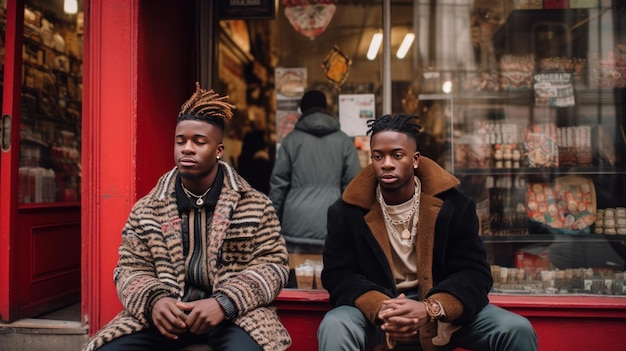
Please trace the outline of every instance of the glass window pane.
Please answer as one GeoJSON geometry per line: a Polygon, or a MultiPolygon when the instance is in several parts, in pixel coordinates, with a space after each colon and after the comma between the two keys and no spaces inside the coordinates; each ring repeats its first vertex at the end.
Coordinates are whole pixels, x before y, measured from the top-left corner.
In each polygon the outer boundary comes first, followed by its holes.
{"type": "MultiPolygon", "coordinates": [[[[80,202],[81,162],[80,152],[81,144],[82,80],[82,12],[74,13],[65,13],[61,2],[48,3],[26,1],[24,13],[23,65],[21,112],[20,184],[19,203],[80,202]]],[[[75,2],[78,9],[82,9],[82,1],[75,2]]]]}
{"type": "Polygon", "coordinates": [[[626,148],[624,102],[626,84],[624,80],[626,32],[622,23],[625,18],[624,8],[599,1],[562,2],[554,8],[545,8],[542,2],[489,0],[479,1],[450,0],[433,2],[416,0],[417,59],[411,84],[418,93],[420,116],[426,131],[438,135],[429,124],[440,121],[444,128],[443,141],[448,147],[444,148],[442,164],[460,179],[462,189],[476,200],[482,238],[485,243],[494,278],[494,293],[626,294],[623,284],[626,251],[623,243],[626,226],[617,226],[617,212],[626,217],[626,195],[619,184],[625,181],[624,158],[626,148]],[[608,227],[605,213],[610,213],[608,227]]]}
{"type": "MultiPolygon", "coordinates": [[[[547,8],[542,1],[476,0],[392,0],[391,5],[389,67],[383,67],[384,46],[367,55],[373,36],[383,34],[383,2],[340,2],[306,8],[280,3],[275,20],[262,21],[244,20],[250,47],[242,46],[247,54],[237,55],[236,45],[220,43],[220,82],[234,97],[240,111],[252,125],[261,127],[270,143],[277,146],[297,118],[297,101],[304,91],[313,88],[326,92],[331,110],[341,118],[339,96],[346,94],[374,94],[374,116],[382,114],[384,97],[390,96],[392,113],[418,114],[422,127],[420,153],[437,161],[461,180],[461,188],[476,200],[482,235],[494,273],[494,292],[519,293],[597,293],[626,294],[623,284],[626,227],[617,226],[616,214],[626,207],[626,194],[624,189],[626,145],[624,106],[626,94],[626,16],[624,8],[607,1],[551,2],[547,8]],[[334,55],[342,63],[329,73],[328,57],[334,55]],[[406,36],[413,40],[404,53],[397,54],[406,36]],[[253,38],[267,38],[268,46],[260,50],[253,38]],[[605,222],[607,212],[612,215],[614,224],[605,222]],[[266,97],[267,104],[251,95],[266,97]],[[611,279],[600,287],[600,279],[611,279]],[[279,81],[284,73],[287,84],[279,81]],[[382,90],[390,82],[390,91],[382,90]]],[[[308,260],[320,260],[319,254],[290,250],[293,267],[308,260]]],[[[222,21],[222,28],[231,34],[241,30],[241,23],[222,21]]],[[[248,126],[240,126],[232,135],[241,140],[248,126]]],[[[367,153],[364,149],[363,165],[367,164],[367,153]]],[[[357,136],[354,142],[368,144],[357,136]]]]}

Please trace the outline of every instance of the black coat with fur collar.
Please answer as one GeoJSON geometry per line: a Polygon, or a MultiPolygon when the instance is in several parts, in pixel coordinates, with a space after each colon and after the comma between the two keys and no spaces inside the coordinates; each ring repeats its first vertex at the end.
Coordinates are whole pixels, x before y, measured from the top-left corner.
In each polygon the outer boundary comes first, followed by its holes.
{"type": "MultiPolygon", "coordinates": [[[[416,243],[420,300],[430,296],[437,299],[444,305],[448,321],[458,324],[467,324],[488,302],[488,294],[492,285],[492,279],[483,244],[478,235],[478,223],[474,201],[455,188],[460,181],[432,161],[422,155],[416,174],[421,182],[422,189],[416,243]]],[[[377,181],[371,164],[355,177],[343,194],[328,210],[328,232],[324,253],[323,285],[330,292],[330,301],[334,306],[343,305],[357,306],[373,324],[384,299],[398,295],[392,273],[391,248],[381,209],[376,199],[377,181]]],[[[421,343],[428,349],[432,348],[431,338],[436,335],[436,324],[430,323],[420,330],[421,343]]]]}

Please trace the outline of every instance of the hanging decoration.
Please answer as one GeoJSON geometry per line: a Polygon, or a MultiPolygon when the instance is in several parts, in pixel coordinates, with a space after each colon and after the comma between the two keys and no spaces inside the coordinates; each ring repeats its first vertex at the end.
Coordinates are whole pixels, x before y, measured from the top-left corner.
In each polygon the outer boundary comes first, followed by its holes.
{"type": "Polygon", "coordinates": [[[326,74],[327,79],[332,83],[337,90],[340,90],[341,86],[345,81],[349,73],[350,67],[353,61],[335,45],[326,57],[322,65],[323,68],[326,74]]]}
{"type": "Polygon", "coordinates": [[[285,0],[281,3],[285,8],[285,14],[291,24],[297,32],[312,40],[314,39],[325,31],[335,12],[336,8],[335,4],[339,0],[285,0]]]}

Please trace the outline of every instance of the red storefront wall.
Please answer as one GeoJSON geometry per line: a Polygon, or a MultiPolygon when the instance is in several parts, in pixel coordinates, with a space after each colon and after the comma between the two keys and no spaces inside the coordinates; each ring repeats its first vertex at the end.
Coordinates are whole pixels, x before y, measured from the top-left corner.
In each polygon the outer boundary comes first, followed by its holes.
{"type": "MultiPolygon", "coordinates": [[[[134,201],[147,192],[159,175],[172,166],[171,141],[174,118],[181,104],[191,91],[195,78],[196,48],[192,22],[195,15],[192,7],[173,0],[92,0],[89,7],[85,41],[83,146],[83,216],[82,220],[83,312],[91,334],[101,327],[121,309],[112,281],[112,273],[116,260],[121,228],[134,201]]],[[[538,333],[540,350],[622,350],[626,333],[626,298],[603,296],[542,296],[492,295],[491,302],[529,318],[538,333]]],[[[317,350],[316,328],[328,307],[326,292],[285,291],[278,299],[279,314],[292,335],[294,351],[317,350]]]]}

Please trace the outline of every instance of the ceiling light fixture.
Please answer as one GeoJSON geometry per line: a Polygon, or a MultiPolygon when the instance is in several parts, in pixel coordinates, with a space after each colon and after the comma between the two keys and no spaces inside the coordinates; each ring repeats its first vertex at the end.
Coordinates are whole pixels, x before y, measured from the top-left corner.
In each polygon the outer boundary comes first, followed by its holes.
{"type": "Polygon", "coordinates": [[[403,59],[407,54],[415,38],[415,34],[413,33],[407,33],[404,37],[404,38],[395,56],[399,59],[403,59]]]}
{"type": "Polygon", "coordinates": [[[383,36],[382,33],[375,33],[372,38],[367,54],[367,59],[371,61],[375,59],[382,43],[383,36]]]}
{"type": "Polygon", "coordinates": [[[76,14],[78,11],[78,5],[77,0],[64,0],[64,12],[68,14],[76,14]]]}

